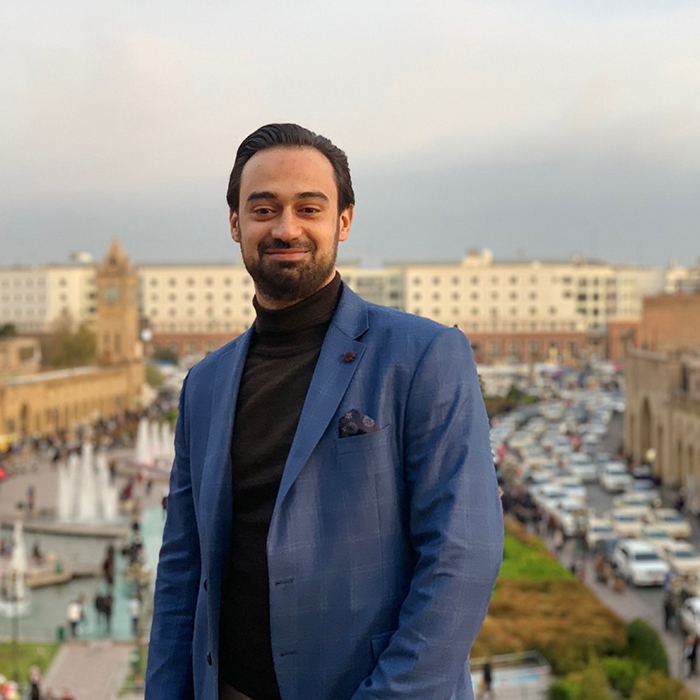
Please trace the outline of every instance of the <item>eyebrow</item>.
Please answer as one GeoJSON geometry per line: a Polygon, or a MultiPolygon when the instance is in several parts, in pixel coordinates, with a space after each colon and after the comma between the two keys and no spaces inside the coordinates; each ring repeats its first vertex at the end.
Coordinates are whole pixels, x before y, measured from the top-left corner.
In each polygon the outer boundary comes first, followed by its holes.
{"type": "MultiPolygon", "coordinates": [[[[296,194],[295,199],[299,200],[308,199],[320,199],[326,202],[329,202],[329,198],[321,191],[307,191],[296,194]]],[[[256,192],[253,192],[248,196],[246,201],[249,202],[260,200],[275,200],[279,198],[272,192],[268,191],[260,191],[256,192]]]]}

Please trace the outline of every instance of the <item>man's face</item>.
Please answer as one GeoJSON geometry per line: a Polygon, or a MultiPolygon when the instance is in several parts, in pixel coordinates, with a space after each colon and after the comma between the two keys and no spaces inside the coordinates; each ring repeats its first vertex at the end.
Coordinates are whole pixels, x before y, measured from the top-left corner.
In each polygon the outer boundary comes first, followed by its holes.
{"type": "Polygon", "coordinates": [[[329,282],[334,276],[338,242],[346,239],[350,231],[353,212],[352,206],[338,214],[338,193],[332,165],[325,156],[314,148],[276,147],[256,153],[245,165],[242,172],[238,212],[230,212],[232,238],[240,244],[244,264],[254,281],[259,302],[267,308],[283,308],[309,296],[329,282]]]}

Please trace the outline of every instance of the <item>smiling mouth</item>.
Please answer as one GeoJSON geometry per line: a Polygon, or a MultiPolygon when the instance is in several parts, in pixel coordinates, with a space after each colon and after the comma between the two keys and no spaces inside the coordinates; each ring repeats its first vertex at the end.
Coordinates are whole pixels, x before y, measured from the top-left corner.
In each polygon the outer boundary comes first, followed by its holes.
{"type": "Polygon", "coordinates": [[[288,261],[300,260],[304,258],[309,251],[305,250],[289,249],[279,249],[277,250],[271,250],[264,252],[265,255],[277,260],[288,261]]]}

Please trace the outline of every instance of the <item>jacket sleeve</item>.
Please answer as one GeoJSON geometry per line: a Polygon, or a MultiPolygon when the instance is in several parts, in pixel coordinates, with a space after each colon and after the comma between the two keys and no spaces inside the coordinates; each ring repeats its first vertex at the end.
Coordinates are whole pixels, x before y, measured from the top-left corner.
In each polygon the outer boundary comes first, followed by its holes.
{"type": "Polygon", "coordinates": [[[418,365],[409,392],[404,425],[404,467],[410,495],[410,538],[418,559],[409,590],[400,610],[398,627],[370,676],[363,681],[351,700],[444,700],[451,697],[459,679],[466,671],[471,646],[483,622],[503,556],[503,530],[502,511],[491,453],[488,424],[471,348],[460,330],[445,328],[436,335],[418,365]]]}
{"type": "Polygon", "coordinates": [[[195,614],[201,568],[199,545],[193,496],[188,444],[188,421],[186,397],[187,375],[180,396],[179,412],[175,434],[175,457],[170,480],[170,489],[167,502],[167,516],[157,573],[145,690],[145,700],[194,700],[192,646],[195,614]]]}

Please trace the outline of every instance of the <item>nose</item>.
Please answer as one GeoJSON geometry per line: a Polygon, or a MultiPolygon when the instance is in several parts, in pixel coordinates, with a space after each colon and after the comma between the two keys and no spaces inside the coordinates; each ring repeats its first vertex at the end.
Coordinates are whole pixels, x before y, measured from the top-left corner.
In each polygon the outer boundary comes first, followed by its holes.
{"type": "Polygon", "coordinates": [[[285,208],[276,222],[271,234],[275,238],[286,242],[290,242],[299,238],[302,236],[302,229],[293,211],[285,208]]]}

